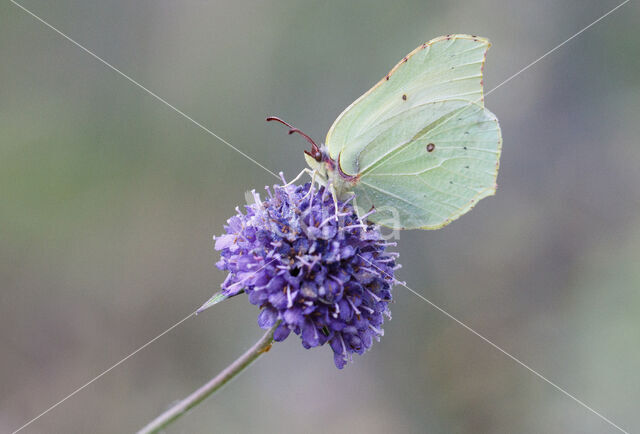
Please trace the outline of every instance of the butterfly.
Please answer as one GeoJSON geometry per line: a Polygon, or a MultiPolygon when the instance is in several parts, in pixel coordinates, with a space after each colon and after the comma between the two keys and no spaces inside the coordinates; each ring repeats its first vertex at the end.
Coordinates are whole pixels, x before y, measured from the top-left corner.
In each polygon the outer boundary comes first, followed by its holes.
{"type": "Polygon", "coordinates": [[[266,119],[283,123],[290,128],[289,133],[299,133],[311,143],[311,151],[305,151],[305,157],[312,179],[331,190],[336,200],[355,195],[355,205],[359,215],[374,210],[367,218],[372,222],[395,229],[435,229],[443,227],[467,212],[482,198],[495,194],[502,140],[497,117],[483,106],[483,71],[489,40],[476,36],[455,34],[436,38],[418,47],[406,56],[382,79],[341,113],[328,131],[324,145],[319,146],[306,134],[275,116],[266,119]]]}

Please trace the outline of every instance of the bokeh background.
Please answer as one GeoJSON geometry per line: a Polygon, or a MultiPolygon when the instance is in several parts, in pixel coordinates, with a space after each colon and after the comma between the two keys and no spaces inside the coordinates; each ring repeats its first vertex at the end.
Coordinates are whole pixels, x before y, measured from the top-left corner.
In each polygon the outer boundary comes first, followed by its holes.
{"type": "MultiPolygon", "coordinates": [[[[217,259],[212,240],[248,190],[276,182],[271,176],[8,2],[1,2],[0,17],[0,432],[12,431],[185,316],[217,290],[225,275],[213,266],[217,259]]],[[[443,230],[403,233],[398,249],[404,266],[399,275],[414,289],[628,430],[640,432],[640,211],[640,41],[637,34],[640,8],[634,0],[487,97],[486,104],[501,120],[504,142],[498,194],[443,230]]],[[[279,115],[321,141],[335,116],[417,45],[441,34],[468,32],[492,39],[485,72],[488,90],[618,4],[613,0],[519,1],[199,1],[22,0],[22,4],[271,169],[290,178],[303,169],[303,141],[264,121],[266,115],[279,115]]],[[[400,286],[381,342],[341,372],[334,368],[329,348],[304,350],[295,336],[276,346],[250,370],[174,425],[168,432],[567,433],[604,433],[616,430],[400,286]]],[[[240,296],[187,321],[25,429],[25,433],[130,433],[218,372],[260,336],[256,308],[240,296]]]]}

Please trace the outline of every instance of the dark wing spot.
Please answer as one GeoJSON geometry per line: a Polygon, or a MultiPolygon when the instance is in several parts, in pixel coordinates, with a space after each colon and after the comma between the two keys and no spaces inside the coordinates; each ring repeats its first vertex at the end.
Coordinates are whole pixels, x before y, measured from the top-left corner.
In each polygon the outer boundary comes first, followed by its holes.
{"type": "Polygon", "coordinates": [[[464,146],[463,149],[466,150],[467,150],[467,146],[464,146]]]}
{"type": "Polygon", "coordinates": [[[467,169],[469,169],[469,166],[467,165],[464,167],[467,169]]]}
{"type": "Polygon", "coordinates": [[[389,80],[390,78],[390,77],[388,74],[386,77],[387,82],[389,80]]]}
{"type": "Polygon", "coordinates": [[[449,184],[453,184],[453,181],[449,181],[449,184]]]}
{"type": "Polygon", "coordinates": [[[403,62],[407,62],[408,61],[408,57],[404,57],[403,60],[403,62]]]}
{"type": "Polygon", "coordinates": [[[427,144],[426,148],[427,152],[433,152],[435,148],[435,144],[431,143],[427,144]]]}
{"type": "Polygon", "coordinates": [[[402,99],[406,101],[407,100],[407,96],[408,95],[404,94],[402,95],[402,99]]]}
{"type": "Polygon", "coordinates": [[[467,130],[464,134],[468,135],[469,133],[467,130]]]}

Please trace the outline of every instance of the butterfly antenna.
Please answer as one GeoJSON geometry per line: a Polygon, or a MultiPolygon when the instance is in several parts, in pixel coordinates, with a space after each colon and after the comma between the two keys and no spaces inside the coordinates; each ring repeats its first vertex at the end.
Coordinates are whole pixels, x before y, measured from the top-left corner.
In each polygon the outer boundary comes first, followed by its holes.
{"type": "Polygon", "coordinates": [[[304,137],[312,146],[311,152],[303,151],[318,161],[321,161],[322,155],[319,148],[315,142],[307,135],[303,132],[297,128],[293,127],[292,125],[277,117],[270,116],[266,118],[266,122],[276,121],[288,127],[289,129],[288,133],[290,134],[297,133],[304,137]]]}

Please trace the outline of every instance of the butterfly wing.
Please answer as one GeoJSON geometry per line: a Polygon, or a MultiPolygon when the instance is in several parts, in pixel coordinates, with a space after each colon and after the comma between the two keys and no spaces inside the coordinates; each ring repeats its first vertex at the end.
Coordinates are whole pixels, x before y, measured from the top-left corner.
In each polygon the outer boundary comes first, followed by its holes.
{"type": "Polygon", "coordinates": [[[343,111],[328,132],[326,142],[331,158],[339,161],[341,169],[348,175],[359,175],[359,181],[352,189],[358,196],[358,207],[366,211],[373,205],[379,210],[369,218],[376,222],[398,228],[438,228],[465,213],[480,199],[494,192],[501,141],[499,128],[495,116],[483,108],[482,72],[487,49],[490,45],[486,39],[467,35],[449,35],[437,38],[419,47],[407,56],[371,89],[343,111]],[[427,151],[429,143],[434,144],[435,150],[427,151]]]}

